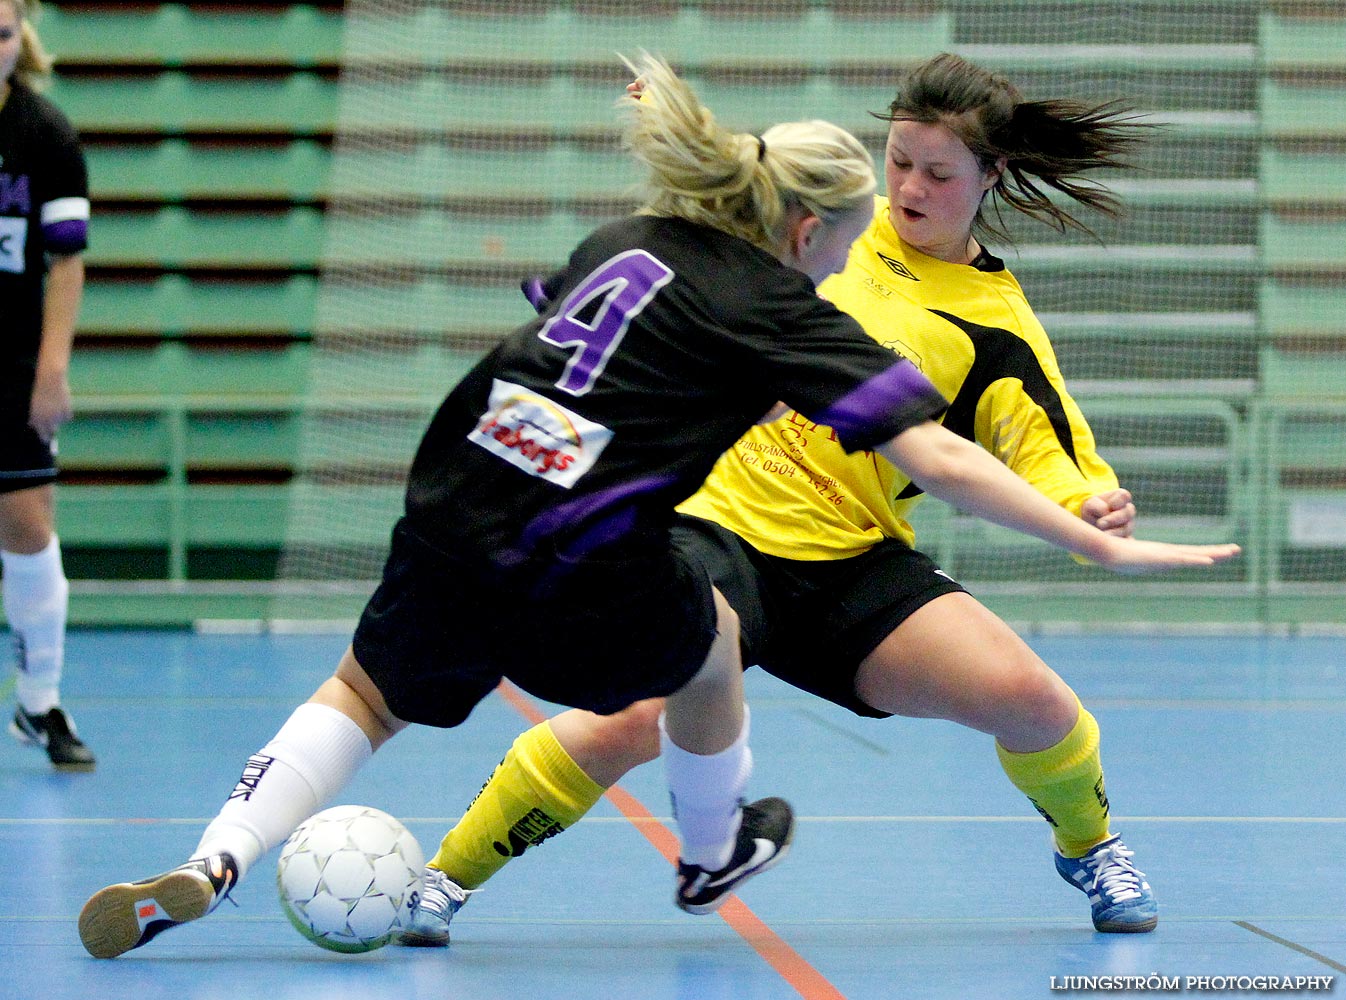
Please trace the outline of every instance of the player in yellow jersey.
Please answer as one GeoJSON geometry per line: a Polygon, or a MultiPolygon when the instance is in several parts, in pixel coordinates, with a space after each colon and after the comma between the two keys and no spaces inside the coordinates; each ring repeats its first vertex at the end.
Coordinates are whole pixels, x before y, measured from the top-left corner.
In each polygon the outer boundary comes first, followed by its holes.
{"type": "MultiPolygon", "coordinates": [[[[922,495],[898,469],[870,451],[846,455],[831,429],[792,413],[750,431],[722,458],[702,489],[684,504],[680,543],[703,563],[740,618],[745,661],[866,717],[896,715],[948,719],[992,735],[1005,773],[1052,826],[1057,872],[1090,897],[1094,927],[1103,932],[1145,932],[1156,927],[1157,909],[1151,889],[1110,827],[1096,722],[1065,682],[1008,627],[916,549],[909,517],[922,495]]],[[[951,402],[944,425],[989,450],[1043,493],[1101,530],[1130,536],[1136,515],[1131,497],[1098,454],[1088,425],[1064,386],[1049,340],[1013,275],[981,243],[988,199],[1059,226],[1083,226],[1041,192],[1045,186],[1106,212],[1116,208],[1106,191],[1079,179],[1081,171],[1115,164],[1143,129],[1116,109],[1065,102],[1025,102],[1006,80],[954,56],[942,54],[905,76],[885,118],[892,122],[885,156],[888,198],[877,198],[874,221],[853,247],[845,270],[823,284],[820,293],[861,321],[870,336],[913,361],[951,402]]],[[[659,704],[656,700],[608,717],[569,711],[522,734],[429,866],[425,899],[404,944],[446,944],[449,920],[466,897],[512,857],[575,823],[625,771],[659,754],[659,704]]]]}

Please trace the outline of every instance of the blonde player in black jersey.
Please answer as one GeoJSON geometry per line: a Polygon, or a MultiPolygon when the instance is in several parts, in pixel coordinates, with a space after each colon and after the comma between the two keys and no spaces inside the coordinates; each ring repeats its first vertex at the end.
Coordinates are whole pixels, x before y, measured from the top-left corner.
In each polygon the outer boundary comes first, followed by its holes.
{"type": "Polygon", "coordinates": [[[868,155],[853,136],[823,121],[774,126],[759,138],[724,130],[663,62],[645,58],[646,98],[635,102],[627,142],[652,175],[645,209],[590,234],[547,288],[555,300],[540,316],[505,339],[449,394],[420,442],[384,574],[335,673],[246,764],[242,777],[186,864],[140,882],[109,885],[88,900],[79,919],[80,940],[94,957],[114,957],[215,908],[252,864],[343,787],[377,748],[412,722],[450,729],[506,676],[539,697],[598,712],[616,712],[644,698],[665,698],[657,735],[682,840],[675,901],[691,913],[709,912],[739,883],[779,861],[791,841],[793,814],[779,798],[739,806],[751,767],[736,617],[698,562],[671,545],[675,506],[696,491],[723,452],[778,399],[833,427],[846,450],[875,448],[929,490],[963,507],[1125,572],[1210,563],[1237,552],[1237,546],[1174,546],[1109,536],[1063,511],[979,449],[933,421],[947,403],[911,363],[874,343],[853,320],[817,296],[814,283],[843,268],[849,246],[869,222],[875,181],[868,155]]]}
{"type": "MultiPolygon", "coordinates": [[[[1094,926],[1102,932],[1144,932],[1155,927],[1158,912],[1149,885],[1110,826],[1096,722],[1067,685],[1009,628],[917,550],[909,515],[924,494],[903,472],[871,452],[844,454],[830,428],[794,412],[751,431],[724,457],[701,490],[680,508],[689,516],[675,533],[680,546],[701,560],[740,617],[745,661],[864,716],[898,715],[948,719],[990,734],[1005,773],[1052,826],[1057,871],[1089,896],[1094,926]]],[[[1062,102],[1025,102],[1006,80],[952,55],[940,55],[906,74],[885,118],[892,122],[886,152],[887,198],[877,198],[875,218],[852,249],[846,269],[823,285],[820,293],[859,320],[874,339],[913,360],[951,402],[943,424],[991,453],[1063,508],[1114,536],[1131,536],[1136,512],[1129,495],[1097,453],[1089,427],[1063,384],[1050,343],[1014,277],[981,244],[988,198],[1058,226],[1081,225],[1042,192],[1052,187],[1089,206],[1113,210],[1107,192],[1079,178],[1080,171],[1113,164],[1140,132],[1113,109],[1062,102]]],[[[652,703],[609,718],[569,711],[521,736],[429,866],[426,895],[404,944],[446,944],[449,920],[466,897],[512,857],[577,821],[624,772],[658,754],[652,703]]]]}
{"type": "Polygon", "coordinates": [[[31,19],[36,5],[22,0],[0,0],[0,569],[3,606],[17,653],[16,707],[8,728],[21,743],[42,748],[58,770],[93,770],[96,757],[79,736],[60,699],[69,588],[55,527],[56,433],[72,415],[68,368],[84,283],[84,257],[90,211],[86,165],[75,128],[53,103],[37,92],[52,67],[31,19]]]}

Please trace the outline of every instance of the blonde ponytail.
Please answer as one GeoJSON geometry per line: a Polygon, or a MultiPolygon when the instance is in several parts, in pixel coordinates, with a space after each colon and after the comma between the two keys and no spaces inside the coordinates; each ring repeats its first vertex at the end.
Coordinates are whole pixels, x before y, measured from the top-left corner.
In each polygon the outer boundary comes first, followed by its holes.
{"type": "Polygon", "coordinates": [[[677,217],[724,231],[772,252],[783,238],[788,210],[797,205],[822,218],[852,210],[871,198],[876,186],[872,160],[862,144],[845,130],[822,120],[775,125],[760,136],[732,132],[720,125],[686,82],[679,78],[664,60],[646,54],[627,65],[642,81],[641,93],[621,100],[634,111],[624,139],[628,150],[649,169],[642,211],[648,214],[677,217]]]}

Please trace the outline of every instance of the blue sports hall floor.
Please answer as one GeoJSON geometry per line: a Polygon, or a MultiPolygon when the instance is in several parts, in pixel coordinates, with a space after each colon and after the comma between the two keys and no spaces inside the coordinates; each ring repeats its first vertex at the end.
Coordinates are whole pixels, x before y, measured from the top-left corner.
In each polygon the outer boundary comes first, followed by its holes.
{"type": "MultiPolygon", "coordinates": [[[[801,818],[792,854],[716,915],[694,918],[674,909],[672,870],[656,846],[667,843],[668,808],[658,765],[635,771],[582,824],[509,865],[459,914],[448,950],[386,949],[355,957],[321,951],[291,930],[276,900],[273,851],[219,911],[110,962],[90,959],[77,941],[76,918],[85,897],[105,884],[148,876],[183,861],[244,764],[329,671],[347,641],[344,635],[226,635],[183,632],[75,631],[70,635],[65,700],[100,761],[95,774],[54,774],[41,753],[6,742],[0,750],[0,966],[4,996],[65,1000],[416,998],[600,1000],[716,1000],[962,998],[1014,1000],[1095,992],[1128,976],[1177,980],[1177,992],[1237,995],[1238,978],[1331,977],[1335,994],[1346,971],[1346,639],[1338,637],[1043,635],[1032,644],[1075,688],[1099,719],[1114,821],[1161,900],[1161,925],[1151,935],[1100,935],[1091,930],[1085,897],[1055,875],[1044,824],[1002,776],[989,738],[941,721],[860,720],[753,671],[749,676],[756,769],[749,791],[792,799],[801,818]]],[[[532,713],[548,707],[497,694],[457,731],[410,730],[386,746],[338,801],[376,805],[402,818],[430,853],[532,713]]]]}

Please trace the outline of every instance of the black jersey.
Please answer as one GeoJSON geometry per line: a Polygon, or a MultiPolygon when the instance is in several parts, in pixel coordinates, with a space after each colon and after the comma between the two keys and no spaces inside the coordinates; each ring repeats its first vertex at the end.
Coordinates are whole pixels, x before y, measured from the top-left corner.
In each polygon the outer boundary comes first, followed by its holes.
{"type": "Polygon", "coordinates": [[[11,377],[16,366],[26,366],[30,375],[40,345],[46,256],[81,252],[86,246],[89,206],[86,167],[75,129],[53,103],[13,80],[10,93],[0,111],[0,377],[11,377]]]}
{"type": "Polygon", "coordinates": [[[674,506],[701,485],[717,458],[778,400],[834,428],[847,450],[871,447],[942,411],[947,402],[912,365],[876,344],[853,320],[819,297],[809,278],[739,238],[678,219],[633,216],[600,229],[580,244],[563,270],[547,282],[548,307],[483,359],[449,396],[431,423],[414,460],[407,495],[407,526],[424,540],[444,551],[485,555],[498,566],[551,557],[570,561],[601,547],[666,544],[674,506]]]}

